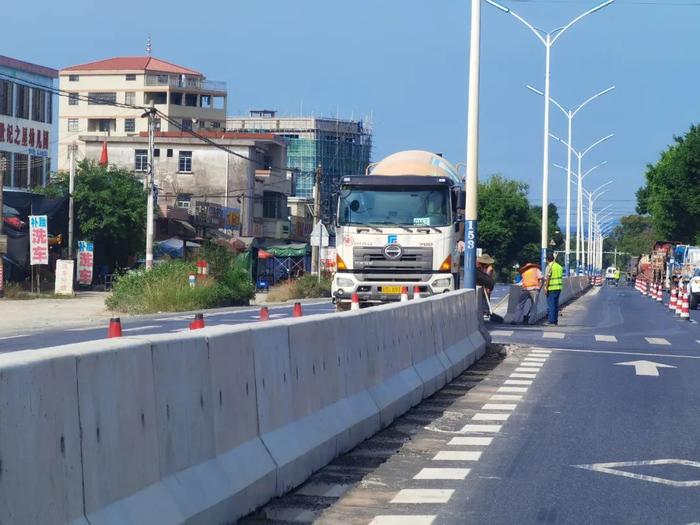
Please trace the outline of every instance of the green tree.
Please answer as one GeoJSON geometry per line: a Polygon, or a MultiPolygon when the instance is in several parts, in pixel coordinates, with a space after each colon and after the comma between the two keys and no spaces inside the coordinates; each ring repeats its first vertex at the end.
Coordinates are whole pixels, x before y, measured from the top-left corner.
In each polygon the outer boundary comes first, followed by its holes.
{"type": "MultiPolygon", "coordinates": [[[[85,160],[77,165],[74,195],[76,227],[75,240],[92,240],[95,246],[95,264],[97,269],[105,263],[110,270],[127,265],[131,257],[143,252],[145,241],[145,232],[147,195],[142,184],[128,171],[111,166],[106,168],[98,166],[93,162],[85,160]]],[[[40,191],[50,196],[68,196],[68,173],[62,172],[45,188],[40,191]]]]}
{"type": "Polygon", "coordinates": [[[646,183],[637,193],[637,211],[641,214],[649,213],[653,227],[660,236],[670,240],[688,243],[700,243],[700,127],[693,125],[683,137],[675,137],[675,143],[662,153],[657,164],[647,166],[646,183]]]}
{"type": "MultiPolygon", "coordinates": [[[[612,244],[612,248],[622,252],[628,253],[632,256],[638,256],[642,254],[649,253],[654,243],[657,239],[657,235],[654,230],[652,218],[650,216],[638,215],[629,215],[621,218],[620,223],[613,231],[611,238],[612,244]]],[[[627,260],[626,256],[623,260],[627,260]]]]}

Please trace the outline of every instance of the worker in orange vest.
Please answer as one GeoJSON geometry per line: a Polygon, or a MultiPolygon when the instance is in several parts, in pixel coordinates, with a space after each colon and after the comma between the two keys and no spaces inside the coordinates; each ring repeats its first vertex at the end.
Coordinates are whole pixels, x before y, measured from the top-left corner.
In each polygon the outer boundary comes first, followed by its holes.
{"type": "Polygon", "coordinates": [[[520,324],[529,321],[529,315],[537,302],[543,279],[543,275],[539,266],[533,263],[529,263],[518,269],[522,278],[521,283],[522,289],[512,324],[520,324]]]}

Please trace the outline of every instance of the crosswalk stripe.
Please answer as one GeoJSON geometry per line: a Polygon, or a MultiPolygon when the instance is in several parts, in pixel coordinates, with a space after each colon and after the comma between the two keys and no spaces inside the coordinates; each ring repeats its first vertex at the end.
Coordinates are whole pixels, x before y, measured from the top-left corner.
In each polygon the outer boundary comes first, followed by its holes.
{"type": "Polygon", "coordinates": [[[500,410],[511,411],[516,409],[517,404],[494,403],[488,403],[482,406],[482,410],[500,410]]]}
{"type": "Polygon", "coordinates": [[[527,385],[527,386],[531,385],[533,381],[531,380],[509,380],[511,379],[504,381],[505,386],[506,385],[527,385]]]}
{"type": "Polygon", "coordinates": [[[595,340],[598,342],[618,342],[617,338],[615,336],[605,335],[595,335],[595,340]]]}
{"type": "Polygon", "coordinates": [[[490,400],[495,401],[520,401],[522,400],[522,396],[520,395],[502,394],[495,394],[490,397],[490,400]]]}
{"type": "Polygon", "coordinates": [[[446,451],[440,451],[433,457],[433,461],[478,461],[481,455],[481,451],[459,451],[450,450],[446,451]]]}
{"type": "Polygon", "coordinates": [[[477,413],[472,416],[472,420],[477,421],[505,421],[509,418],[510,414],[506,413],[477,413]]]}
{"type": "Polygon", "coordinates": [[[646,341],[650,344],[655,345],[670,345],[670,343],[667,339],[663,338],[649,337],[645,337],[646,341]]]}
{"type": "Polygon", "coordinates": [[[540,371],[542,367],[534,367],[529,364],[527,366],[523,366],[516,368],[514,372],[519,373],[536,373],[540,371]]]}
{"type": "Polygon", "coordinates": [[[536,377],[536,373],[520,373],[514,372],[508,377],[515,379],[535,379],[536,377]]]}
{"type": "Polygon", "coordinates": [[[410,503],[414,504],[425,503],[447,503],[450,499],[454,492],[454,490],[448,489],[401,489],[389,503],[410,503]]]}
{"type": "Polygon", "coordinates": [[[423,468],[418,474],[413,477],[414,480],[464,480],[469,473],[471,469],[449,468],[423,468]]]}
{"type": "Polygon", "coordinates": [[[502,386],[504,387],[499,387],[497,391],[499,392],[508,393],[526,393],[528,389],[524,387],[502,386]]]}
{"type": "Polygon", "coordinates": [[[492,442],[494,438],[488,437],[482,437],[471,436],[467,437],[455,437],[451,439],[448,445],[453,446],[489,446],[492,442]]]}
{"type": "Polygon", "coordinates": [[[375,517],[370,523],[369,525],[432,525],[437,516],[438,515],[381,515],[375,517]]]}
{"type": "Polygon", "coordinates": [[[461,430],[462,433],[498,433],[501,429],[501,425],[475,424],[466,424],[461,430]]]}

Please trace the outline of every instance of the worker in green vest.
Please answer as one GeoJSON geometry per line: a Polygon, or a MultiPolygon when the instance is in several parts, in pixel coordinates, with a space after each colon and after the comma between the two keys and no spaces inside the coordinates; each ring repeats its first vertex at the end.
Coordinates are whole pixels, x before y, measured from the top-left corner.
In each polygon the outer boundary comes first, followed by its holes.
{"type": "Polygon", "coordinates": [[[545,290],[547,295],[548,311],[548,324],[553,325],[558,325],[559,305],[559,300],[563,284],[563,267],[556,262],[553,254],[548,253],[547,258],[547,266],[545,274],[545,290]]]}

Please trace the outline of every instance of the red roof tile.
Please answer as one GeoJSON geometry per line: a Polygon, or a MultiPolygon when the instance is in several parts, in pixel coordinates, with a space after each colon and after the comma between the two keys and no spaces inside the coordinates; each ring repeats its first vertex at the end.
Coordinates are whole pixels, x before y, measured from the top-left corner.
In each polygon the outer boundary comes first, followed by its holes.
{"type": "Polygon", "coordinates": [[[64,68],[60,72],[85,71],[146,71],[203,76],[200,72],[152,57],[148,56],[140,57],[117,57],[64,68]]]}

